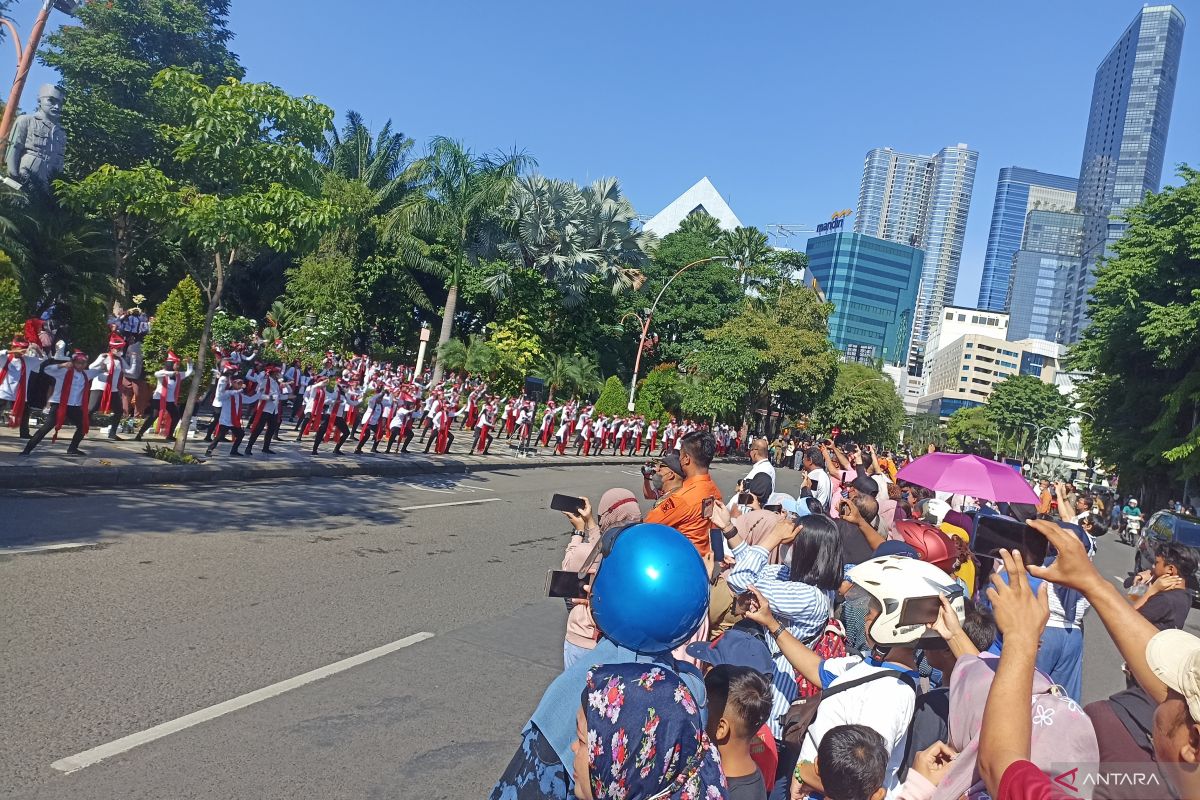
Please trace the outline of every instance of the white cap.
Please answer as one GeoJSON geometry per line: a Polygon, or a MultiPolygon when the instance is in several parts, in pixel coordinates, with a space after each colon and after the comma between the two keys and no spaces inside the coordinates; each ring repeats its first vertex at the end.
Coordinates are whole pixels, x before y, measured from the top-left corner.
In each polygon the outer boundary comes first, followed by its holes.
{"type": "Polygon", "coordinates": [[[1153,673],[1170,688],[1184,696],[1193,721],[1200,721],[1200,638],[1178,629],[1160,631],[1147,643],[1146,658],[1153,673]]]}
{"type": "Polygon", "coordinates": [[[940,525],[951,508],[950,504],[944,500],[935,498],[925,501],[924,510],[925,516],[932,518],[935,525],[940,525]]]}

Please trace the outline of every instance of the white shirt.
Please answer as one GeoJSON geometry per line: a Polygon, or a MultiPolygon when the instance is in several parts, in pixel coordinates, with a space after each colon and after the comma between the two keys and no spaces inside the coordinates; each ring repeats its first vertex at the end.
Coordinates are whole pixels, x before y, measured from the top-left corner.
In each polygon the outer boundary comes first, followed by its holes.
{"type": "Polygon", "coordinates": [[[194,368],[189,363],[185,373],[179,373],[177,369],[172,371],[164,370],[155,371],[154,376],[156,381],[153,399],[157,400],[162,397],[162,390],[165,378],[167,393],[166,397],[168,402],[177,402],[181,381],[192,376],[194,368]]]}
{"type": "MultiPolygon", "coordinates": [[[[101,370],[89,369],[81,371],[76,371],[72,379],[67,404],[69,406],[81,406],[89,387],[89,380],[100,374],[103,374],[101,370]]],[[[71,365],[64,365],[56,364],[45,368],[44,373],[55,380],[55,386],[49,399],[49,404],[57,404],[61,402],[60,398],[65,380],[66,371],[74,369],[71,365]]]]}
{"type": "Polygon", "coordinates": [[[818,467],[808,471],[808,476],[812,482],[811,492],[821,505],[828,511],[830,507],[830,501],[832,493],[832,485],[831,480],[827,472],[818,467]]]}
{"type": "Polygon", "coordinates": [[[767,474],[771,480],[771,492],[777,491],[776,486],[777,480],[775,467],[767,457],[753,464],[750,470],[745,477],[746,482],[758,474],[767,474]]]}
{"type": "MultiPolygon", "coordinates": [[[[808,729],[799,758],[810,762],[817,757],[817,745],[827,731],[836,726],[846,724],[861,724],[871,728],[880,734],[889,748],[890,754],[883,787],[890,792],[898,785],[897,775],[901,766],[908,727],[913,715],[915,704],[915,692],[898,678],[894,680],[882,678],[834,695],[821,701],[816,717],[808,729]]],[[[852,681],[880,671],[896,672],[885,667],[872,666],[856,655],[822,661],[821,671],[835,677],[833,681],[827,681],[824,688],[828,689],[843,681],[852,681]]]]}
{"type": "Polygon", "coordinates": [[[242,428],[242,413],[245,408],[250,406],[260,398],[258,394],[247,396],[241,390],[227,389],[223,391],[221,411],[219,423],[224,428],[242,428]]]}
{"type": "Polygon", "coordinates": [[[110,354],[103,354],[95,359],[89,366],[89,370],[94,369],[98,370],[102,373],[92,380],[90,388],[94,390],[103,390],[108,383],[111,374],[112,385],[116,390],[123,375],[132,364],[122,357],[117,357],[110,354]]]}
{"type": "Polygon", "coordinates": [[[263,410],[264,414],[274,414],[278,413],[282,394],[282,388],[280,383],[276,380],[264,374],[259,383],[261,390],[257,399],[264,400],[263,410]]]}
{"type": "MultiPolygon", "coordinates": [[[[22,380],[26,378],[30,370],[36,370],[44,360],[33,356],[19,356],[14,354],[12,359],[9,363],[3,381],[0,385],[0,400],[15,401],[18,388],[22,380]]],[[[0,367],[1,369],[9,354],[7,350],[0,350],[0,367]]]]}

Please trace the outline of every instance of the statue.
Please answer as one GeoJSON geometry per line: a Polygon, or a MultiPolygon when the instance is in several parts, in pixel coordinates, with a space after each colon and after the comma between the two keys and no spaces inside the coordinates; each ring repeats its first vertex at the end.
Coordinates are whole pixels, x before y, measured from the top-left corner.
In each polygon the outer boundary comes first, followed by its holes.
{"type": "Polygon", "coordinates": [[[10,186],[18,182],[22,184],[35,180],[46,186],[50,179],[63,170],[66,136],[60,122],[63,103],[63,94],[59,88],[50,84],[40,86],[38,97],[38,107],[36,113],[19,116],[14,124],[10,135],[6,161],[8,173],[6,181],[10,186]]]}

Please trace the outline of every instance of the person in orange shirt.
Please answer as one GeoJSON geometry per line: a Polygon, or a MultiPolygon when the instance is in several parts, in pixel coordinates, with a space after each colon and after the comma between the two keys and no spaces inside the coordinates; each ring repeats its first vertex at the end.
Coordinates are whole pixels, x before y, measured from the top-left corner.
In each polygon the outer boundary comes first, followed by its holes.
{"type": "Polygon", "coordinates": [[[702,556],[708,556],[711,552],[710,532],[712,528],[711,520],[704,515],[705,501],[711,499],[713,503],[722,503],[722,493],[709,475],[709,467],[715,453],[715,440],[710,431],[694,431],[683,437],[679,454],[679,461],[684,477],[683,484],[646,515],[645,522],[662,524],[675,528],[695,545],[702,556]]]}

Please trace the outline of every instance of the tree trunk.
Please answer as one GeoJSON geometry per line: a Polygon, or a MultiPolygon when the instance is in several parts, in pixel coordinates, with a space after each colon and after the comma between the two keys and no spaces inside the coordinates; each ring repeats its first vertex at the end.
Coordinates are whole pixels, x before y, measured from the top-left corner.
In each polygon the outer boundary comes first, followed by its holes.
{"type": "Polygon", "coordinates": [[[124,311],[122,305],[129,297],[126,276],[126,265],[130,251],[128,218],[123,215],[118,215],[113,222],[114,246],[114,287],[115,297],[112,304],[112,313],[117,316],[124,311]]]}
{"type": "Polygon", "coordinates": [[[435,366],[431,382],[435,384],[441,381],[443,371],[441,360],[436,356],[444,344],[451,338],[454,316],[456,311],[458,287],[456,282],[449,287],[442,320],[437,347],[434,352],[435,366]]]}
{"type": "MultiPolygon", "coordinates": [[[[213,318],[220,306],[225,276],[225,267],[219,254],[215,254],[215,288],[209,296],[209,303],[199,345],[199,349],[192,379],[189,388],[186,403],[176,430],[176,438],[174,448],[175,453],[181,455],[185,452],[188,430],[198,399],[205,368],[213,318]]],[[[236,254],[236,251],[231,251],[228,259],[231,264],[236,254]]]]}

